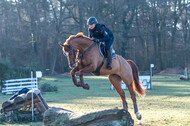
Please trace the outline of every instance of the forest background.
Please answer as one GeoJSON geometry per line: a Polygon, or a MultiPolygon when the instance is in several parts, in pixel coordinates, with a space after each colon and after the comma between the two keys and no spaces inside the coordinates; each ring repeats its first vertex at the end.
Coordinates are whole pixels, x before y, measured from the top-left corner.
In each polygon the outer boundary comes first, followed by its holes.
{"type": "Polygon", "coordinates": [[[82,32],[88,37],[88,26],[86,22],[89,17],[94,16],[98,19],[98,22],[103,23],[113,31],[115,39],[113,45],[116,53],[122,56],[126,59],[130,59],[135,61],[139,67],[140,71],[148,71],[151,63],[155,64],[155,71],[160,71],[169,68],[181,67],[182,68],[188,67],[190,62],[190,0],[0,0],[0,67],[0,73],[2,78],[10,78],[19,73],[17,76],[22,76],[32,70],[41,70],[43,73],[51,75],[57,73],[63,73],[69,71],[67,60],[62,54],[62,50],[58,44],[58,42],[65,42],[68,36],[82,32]],[[9,71],[10,72],[5,75],[5,71],[9,71]]]}

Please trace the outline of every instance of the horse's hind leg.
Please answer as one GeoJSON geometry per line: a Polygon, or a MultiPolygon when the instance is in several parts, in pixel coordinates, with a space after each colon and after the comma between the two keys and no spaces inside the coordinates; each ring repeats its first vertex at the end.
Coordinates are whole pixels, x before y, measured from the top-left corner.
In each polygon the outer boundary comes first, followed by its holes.
{"type": "Polygon", "coordinates": [[[134,93],[132,82],[131,84],[127,86],[131,96],[131,98],[133,102],[134,109],[134,113],[135,113],[138,120],[141,120],[141,115],[138,110],[138,106],[137,105],[135,91],[134,93]]]}
{"type": "Polygon", "coordinates": [[[122,81],[120,76],[113,74],[111,75],[109,75],[109,80],[113,85],[116,90],[120,96],[122,100],[123,104],[123,108],[128,111],[128,107],[125,96],[125,93],[121,87],[121,81],[122,81]]]}
{"type": "Polygon", "coordinates": [[[133,85],[132,80],[130,84],[127,80],[123,79],[123,80],[127,87],[131,96],[131,98],[133,102],[134,109],[134,113],[135,113],[138,120],[141,120],[141,114],[139,113],[137,104],[136,99],[136,95],[133,88],[133,85]]]}

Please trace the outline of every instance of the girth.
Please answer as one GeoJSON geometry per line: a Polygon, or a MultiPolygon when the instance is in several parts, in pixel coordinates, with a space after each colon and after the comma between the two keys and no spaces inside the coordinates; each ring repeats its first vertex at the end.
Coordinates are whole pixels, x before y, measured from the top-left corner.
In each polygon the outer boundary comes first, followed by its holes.
{"type": "Polygon", "coordinates": [[[91,73],[95,75],[98,76],[100,75],[100,70],[102,67],[105,61],[105,59],[104,57],[102,63],[98,66],[94,72],[91,73]]]}

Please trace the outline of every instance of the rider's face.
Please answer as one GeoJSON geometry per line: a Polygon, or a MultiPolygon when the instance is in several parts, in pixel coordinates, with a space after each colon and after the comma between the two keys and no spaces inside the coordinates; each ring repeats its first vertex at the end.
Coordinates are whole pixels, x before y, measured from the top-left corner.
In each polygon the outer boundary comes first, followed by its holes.
{"type": "Polygon", "coordinates": [[[89,26],[90,29],[94,29],[94,28],[96,24],[97,23],[90,25],[89,26]]]}

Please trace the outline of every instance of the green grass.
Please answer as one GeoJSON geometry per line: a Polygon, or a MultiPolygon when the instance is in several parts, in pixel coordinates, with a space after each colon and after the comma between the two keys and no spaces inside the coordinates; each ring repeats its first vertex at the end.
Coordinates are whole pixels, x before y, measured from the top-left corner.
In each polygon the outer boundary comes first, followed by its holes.
{"type": "MultiPolygon", "coordinates": [[[[174,75],[162,76],[153,76],[153,89],[147,91],[147,95],[144,99],[137,96],[137,101],[140,113],[142,114],[142,121],[143,126],[190,126],[190,81],[180,81],[178,76],[174,75]]],[[[117,107],[122,109],[122,105],[121,100],[119,96],[115,90],[110,90],[110,85],[108,80],[106,76],[85,76],[85,80],[90,86],[90,90],[85,90],[81,88],[74,86],[70,77],[63,76],[61,75],[51,77],[44,77],[40,80],[40,84],[47,83],[58,87],[58,92],[51,92],[43,94],[43,96],[47,102],[50,107],[59,107],[70,110],[74,112],[82,112],[82,113],[117,107]]],[[[129,109],[129,111],[135,121],[135,125],[137,125],[137,120],[134,114],[132,101],[129,94],[128,90],[125,90],[129,109]]],[[[5,95],[0,94],[0,105],[11,96],[5,95]]],[[[35,122],[37,123],[19,124],[15,125],[43,125],[43,122],[35,122]]]]}

